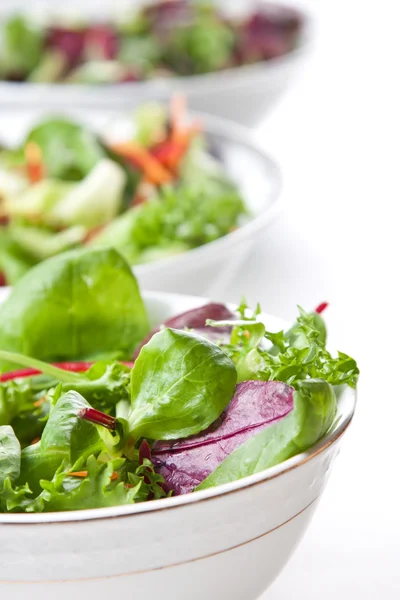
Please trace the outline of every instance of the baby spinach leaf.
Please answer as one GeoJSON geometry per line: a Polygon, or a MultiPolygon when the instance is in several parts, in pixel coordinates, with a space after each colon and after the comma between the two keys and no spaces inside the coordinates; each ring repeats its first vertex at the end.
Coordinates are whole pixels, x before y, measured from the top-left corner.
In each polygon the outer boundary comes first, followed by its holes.
{"type": "MultiPolygon", "coordinates": [[[[20,352],[43,360],[56,361],[90,358],[94,356],[114,356],[117,350],[123,356],[130,357],[136,345],[148,333],[148,323],[145,308],[138,289],[137,283],[128,265],[115,250],[84,250],[71,251],[52,258],[36,266],[17,283],[9,297],[0,308],[0,348],[7,351],[20,352]]],[[[0,360],[0,367],[4,370],[12,370],[13,362],[0,360]]]]}
{"type": "Polygon", "coordinates": [[[27,137],[26,142],[35,142],[41,150],[46,170],[47,176],[65,180],[78,181],[87,175],[99,160],[106,157],[106,153],[96,135],[86,127],[62,118],[54,118],[41,123],[32,130],[27,137]]]}
{"type": "Polygon", "coordinates": [[[151,340],[144,346],[135,362],[131,375],[131,393],[132,397],[131,412],[128,419],[130,429],[135,438],[144,437],[160,440],[182,438],[202,431],[218,418],[233,396],[237,377],[235,366],[218,346],[190,333],[167,328],[153,336],[151,340]]]}
{"type": "Polygon", "coordinates": [[[5,480],[8,478],[13,481],[17,479],[20,473],[21,457],[21,449],[20,444],[13,430],[10,426],[0,426],[0,494],[2,492],[5,480]]]}
{"type": "Polygon", "coordinates": [[[308,380],[300,382],[294,396],[294,409],[280,421],[263,430],[250,439],[226,458],[211,475],[206,478],[196,489],[200,490],[231,482],[264,470],[282,462],[306,450],[320,440],[333,424],[337,409],[337,401],[333,387],[324,380],[308,380]]]}

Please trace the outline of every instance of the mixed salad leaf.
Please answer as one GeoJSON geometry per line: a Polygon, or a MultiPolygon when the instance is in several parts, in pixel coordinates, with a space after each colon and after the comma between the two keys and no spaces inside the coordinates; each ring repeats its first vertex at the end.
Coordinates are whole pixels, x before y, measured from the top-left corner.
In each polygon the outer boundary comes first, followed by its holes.
{"type": "Polygon", "coordinates": [[[85,126],[62,118],[51,118],[33,128],[20,147],[0,150],[0,285],[15,284],[34,264],[70,249],[82,247],[101,248],[115,247],[132,264],[145,263],[180,253],[218,239],[241,225],[247,214],[240,192],[223,167],[209,152],[199,123],[187,119],[184,98],[177,97],[172,100],[170,108],[149,104],[139,109],[133,117],[133,123],[125,123],[128,138],[118,142],[103,139],[85,126]]]}
{"type": "Polygon", "coordinates": [[[325,305],[308,314],[302,310],[290,330],[270,333],[260,319],[260,310],[253,312],[243,303],[235,312],[220,304],[208,304],[172,318],[149,333],[146,311],[129,266],[115,250],[83,250],[64,253],[37,266],[21,280],[0,310],[0,363],[3,373],[0,377],[0,512],[32,512],[73,510],[130,504],[209,488],[262,471],[312,447],[332,428],[337,417],[338,396],[346,386],[356,387],[359,372],[355,360],[342,353],[332,356],[326,348],[326,329],[321,313],[325,305]],[[60,360],[79,360],[75,362],[53,364],[60,360]]]}
{"type": "Polygon", "coordinates": [[[133,7],[130,14],[123,14],[121,19],[96,24],[85,22],[80,18],[70,22],[63,20],[49,24],[39,24],[21,15],[14,15],[3,24],[1,33],[2,41],[0,52],[0,77],[9,81],[50,82],[101,84],[132,81],[177,75],[186,76],[212,72],[279,57],[293,50],[298,45],[303,23],[300,15],[294,10],[283,6],[264,5],[240,17],[226,14],[209,0],[190,1],[186,0],[160,0],[138,8],[133,7]]]}

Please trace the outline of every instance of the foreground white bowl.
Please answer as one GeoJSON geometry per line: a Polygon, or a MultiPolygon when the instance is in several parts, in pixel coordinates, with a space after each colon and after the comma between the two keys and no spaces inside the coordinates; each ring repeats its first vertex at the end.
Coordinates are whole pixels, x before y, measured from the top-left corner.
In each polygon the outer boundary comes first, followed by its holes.
{"type": "MultiPolygon", "coordinates": [[[[0,597],[9,600],[85,600],[89,597],[104,600],[111,598],[144,598],[161,597],[165,600],[255,600],[272,582],[284,566],[299,542],[315,510],[328,478],[343,435],[351,420],[355,409],[355,393],[347,392],[340,396],[338,418],[333,429],[315,446],[308,451],[265,471],[233,483],[189,495],[130,506],[63,513],[25,515],[11,514],[0,515],[0,597]]],[[[205,299],[169,294],[145,293],[145,299],[153,325],[173,315],[205,303],[205,299]]],[[[270,329],[280,330],[283,323],[265,314],[263,319],[270,329]]]]}
{"type": "MultiPolygon", "coordinates": [[[[201,114],[196,114],[204,126],[207,139],[220,158],[228,174],[237,185],[250,213],[248,222],[235,231],[213,242],[175,256],[142,265],[135,266],[134,270],[140,284],[141,289],[194,294],[217,297],[234,278],[259,238],[266,230],[271,222],[279,213],[281,207],[278,201],[281,189],[281,175],[278,167],[260,146],[255,143],[250,132],[246,128],[220,118],[201,114]]],[[[80,117],[74,113],[75,118],[95,128],[104,135],[124,131],[132,121],[125,112],[112,115],[92,115],[80,112],[80,117]]],[[[2,140],[8,143],[16,144],[23,140],[28,129],[42,117],[29,115],[10,130],[2,131],[2,140]]],[[[63,110],[62,114],[71,115],[70,111],[63,110]]]]}
{"type": "MultiPolygon", "coordinates": [[[[65,106],[103,110],[128,108],[150,100],[165,101],[178,90],[186,94],[193,109],[225,117],[246,125],[254,125],[261,120],[266,113],[289,86],[307,53],[310,37],[310,26],[308,17],[303,14],[304,24],[297,48],[281,57],[252,65],[235,68],[220,72],[197,76],[160,79],[140,82],[104,85],[100,86],[84,84],[44,84],[5,82],[0,82],[0,105],[11,111],[19,111],[23,108],[44,108],[59,109],[65,106]]],[[[72,13],[72,7],[98,19],[100,14],[107,14],[110,10],[114,13],[123,2],[106,3],[99,7],[99,1],[87,1],[83,4],[80,0],[69,0],[68,7],[72,13]]],[[[4,0],[0,9],[0,19],[20,8],[27,12],[26,2],[4,0]]],[[[218,3],[228,10],[237,9],[236,4],[250,10],[252,5],[260,4],[254,0],[236,1],[220,0],[218,3]]],[[[57,2],[43,1],[38,4],[57,15],[62,9],[57,2]]]]}

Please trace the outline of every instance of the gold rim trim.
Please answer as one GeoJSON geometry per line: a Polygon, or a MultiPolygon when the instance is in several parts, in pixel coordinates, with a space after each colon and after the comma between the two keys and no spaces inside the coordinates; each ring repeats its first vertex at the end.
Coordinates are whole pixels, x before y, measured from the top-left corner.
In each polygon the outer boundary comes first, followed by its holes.
{"type": "Polygon", "coordinates": [[[251,539],[222,550],[188,560],[175,563],[168,565],[126,573],[96,577],[63,580],[28,581],[6,581],[0,580],[0,585],[26,585],[63,584],[85,582],[105,580],[127,577],[135,575],[144,574],[173,568],[197,562],[223,554],[237,549],[259,540],[273,533],[291,522],[300,516],[310,508],[314,504],[318,501],[320,494],[304,508],[292,517],[274,528],[267,531],[251,539]]]}

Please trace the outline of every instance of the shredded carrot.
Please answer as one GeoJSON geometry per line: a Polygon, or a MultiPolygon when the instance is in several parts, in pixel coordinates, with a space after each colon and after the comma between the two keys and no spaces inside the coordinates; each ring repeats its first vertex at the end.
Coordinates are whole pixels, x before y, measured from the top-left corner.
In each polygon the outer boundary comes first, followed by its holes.
{"type": "Polygon", "coordinates": [[[147,181],[156,185],[160,185],[169,182],[173,180],[173,174],[169,171],[146,149],[134,141],[133,141],[113,145],[112,150],[134,164],[142,170],[147,181]]]}
{"type": "Polygon", "coordinates": [[[76,472],[72,472],[68,473],[68,475],[76,477],[85,478],[88,476],[88,471],[78,471],[76,472]]]}
{"type": "Polygon", "coordinates": [[[202,130],[202,126],[199,122],[195,122],[185,130],[181,131],[176,139],[177,140],[167,140],[155,146],[151,149],[151,154],[160,162],[172,171],[177,172],[180,162],[185,155],[192,138],[202,130]]]}
{"type": "Polygon", "coordinates": [[[43,405],[46,401],[46,397],[44,396],[42,396],[42,397],[33,403],[33,406],[37,408],[43,405]]]}
{"type": "Polygon", "coordinates": [[[250,332],[247,330],[246,329],[243,333],[246,338],[249,339],[250,339],[250,332]]]}
{"type": "Polygon", "coordinates": [[[36,444],[36,443],[40,441],[41,437],[39,436],[37,437],[36,437],[32,440],[30,445],[36,444]]]}
{"type": "Polygon", "coordinates": [[[84,244],[88,243],[93,239],[104,229],[104,225],[97,227],[92,229],[88,231],[84,238],[83,243],[84,244]]]}
{"type": "MultiPolygon", "coordinates": [[[[68,475],[81,478],[86,478],[88,475],[88,471],[87,471],[83,470],[85,471],[69,472],[68,475]]],[[[118,473],[114,471],[110,477],[111,482],[112,481],[118,478],[118,473]]]]}
{"type": "Polygon", "coordinates": [[[42,152],[39,146],[35,142],[29,141],[26,145],[24,150],[28,175],[29,179],[31,183],[36,183],[44,179],[45,175],[44,162],[43,164],[42,152]]]}

